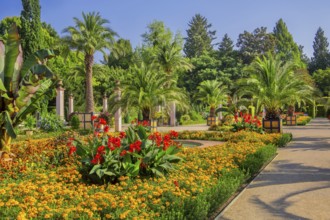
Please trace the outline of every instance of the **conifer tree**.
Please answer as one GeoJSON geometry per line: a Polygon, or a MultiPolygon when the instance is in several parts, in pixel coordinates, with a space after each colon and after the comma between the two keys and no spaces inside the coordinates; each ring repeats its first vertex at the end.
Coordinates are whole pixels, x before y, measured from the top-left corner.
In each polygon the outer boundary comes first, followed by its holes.
{"type": "Polygon", "coordinates": [[[328,48],[329,44],[324,32],[322,28],[320,27],[319,27],[316,33],[313,44],[313,50],[314,48],[313,56],[310,63],[309,68],[310,73],[312,73],[319,69],[325,70],[329,65],[329,50],[328,48]]]}
{"type": "Polygon", "coordinates": [[[213,49],[212,44],[212,42],[215,38],[216,31],[211,31],[212,24],[208,23],[207,19],[203,16],[199,14],[196,14],[188,24],[189,28],[187,31],[187,38],[185,38],[186,41],[184,47],[184,51],[187,57],[191,58],[193,57],[197,57],[203,54],[204,51],[210,51],[213,49]]]}

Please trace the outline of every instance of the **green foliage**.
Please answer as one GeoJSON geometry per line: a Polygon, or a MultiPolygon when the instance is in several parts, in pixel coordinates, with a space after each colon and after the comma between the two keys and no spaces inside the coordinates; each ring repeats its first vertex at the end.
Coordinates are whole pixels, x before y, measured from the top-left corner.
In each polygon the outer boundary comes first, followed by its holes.
{"type": "Polygon", "coordinates": [[[187,114],[183,115],[182,115],[180,119],[180,122],[183,123],[191,120],[190,116],[187,114]]]}
{"type": "Polygon", "coordinates": [[[78,115],[74,114],[71,118],[70,120],[70,124],[72,128],[72,129],[76,130],[80,128],[80,121],[78,115]]]}
{"type": "Polygon", "coordinates": [[[319,27],[315,35],[314,41],[313,44],[313,48],[314,50],[310,65],[309,66],[309,71],[312,73],[319,69],[324,70],[330,66],[329,56],[330,57],[328,46],[329,47],[328,39],[326,37],[324,31],[321,27],[319,27]]]}
{"type": "Polygon", "coordinates": [[[211,31],[212,24],[208,23],[207,19],[203,16],[199,14],[196,14],[188,24],[189,28],[187,31],[187,36],[183,50],[187,57],[191,58],[193,57],[197,57],[201,55],[206,51],[212,51],[212,42],[215,38],[216,31],[211,31]]]}
{"type": "Polygon", "coordinates": [[[236,45],[239,49],[240,55],[242,58],[244,64],[249,64],[257,57],[270,51],[274,51],[275,45],[275,41],[274,37],[271,33],[267,33],[267,28],[265,27],[259,27],[261,28],[256,28],[252,33],[245,31],[243,32],[245,33],[240,34],[236,45]]]}
{"type": "Polygon", "coordinates": [[[24,53],[24,59],[35,52],[36,51],[45,46],[39,43],[43,42],[43,38],[41,30],[42,30],[41,26],[40,15],[40,8],[39,0],[22,0],[23,9],[21,12],[21,18],[20,16],[21,22],[20,35],[22,43],[22,45],[24,53]]]}
{"type": "Polygon", "coordinates": [[[126,133],[122,132],[119,137],[110,137],[104,134],[100,137],[97,135],[86,143],[76,139],[69,144],[71,145],[69,154],[73,154],[75,152],[80,157],[82,162],[80,171],[84,177],[94,183],[114,183],[122,176],[126,176],[135,177],[139,175],[146,176],[163,176],[170,170],[174,169],[173,164],[181,161],[182,159],[174,154],[179,153],[179,149],[170,138],[178,135],[172,132],[169,134],[162,137],[159,133],[155,133],[149,136],[143,126],[138,126],[134,129],[133,127],[129,127],[126,133]]]}
{"type": "Polygon", "coordinates": [[[248,155],[245,160],[241,163],[238,164],[240,169],[245,171],[251,175],[251,176],[255,174],[261,169],[264,164],[268,162],[276,155],[277,148],[275,145],[269,144],[271,145],[268,145],[259,149],[253,154],[248,155]]]}
{"type": "Polygon", "coordinates": [[[324,70],[320,69],[314,72],[313,75],[313,79],[315,80],[315,84],[316,84],[318,89],[320,89],[323,94],[326,95],[330,93],[330,68],[328,68],[324,70]]]}
{"type": "Polygon", "coordinates": [[[11,17],[7,17],[1,20],[0,23],[0,35],[4,40],[7,39],[9,33],[12,26],[15,25],[19,28],[21,27],[21,22],[19,17],[15,16],[11,17]]]}
{"type": "Polygon", "coordinates": [[[46,132],[54,132],[61,131],[64,129],[64,125],[63,120],[61,120],[59,116],[56,114],[52,113],[50,114],[46,114],[42,115],[40,120],[39,123],[40,129],[46,132]]]}
{"type": "Polygon", "coordinates": [[[294,42],[293,38],[287,27],[285,23],[281,18],[276,24],[273,31],[276,42],[275,48],[276,52],[280,58],[280,59],[284,61],[293,60],[300,60],[300,53],[298,45],[294,42]]]}
{"type": "Polygon", "coordinates": [[[31,115],[28,115],[24,121],[24,123],[25,127],[29,129],[29,130],[33,130],[35,128],[36,124],[36,120],[35,116],[34,116],[30,114],[31,115]]]}
{"type": "Polygon", "coordinates": [[[279,147],[284,147],[291,141],[293,137],[291,133],[283,133],[279,140],[277,141],[276,145],[279,147]]]}
{"type": "Polygon", "coordinates": [[[6,45],[0,40],[0,92],[1,96],[0,105],[1,115],[0,119],[1,131],[0,130],[1,143],[0,150],[4,149],[10,152],[10,139],[17,137],[13,128],[22,122],[29,114],[33,113],[39,107],[38,103],[45,95],[49,90],[55,86],[56,82],[55,78],[51,70],[47,66],[42,64],[42,63],[56,55],[55,51],[49,50],[41,50],[26,58],[23,64],[22,51],[20,48],[19,38],[15,24],[9,33],[6,45]]]}

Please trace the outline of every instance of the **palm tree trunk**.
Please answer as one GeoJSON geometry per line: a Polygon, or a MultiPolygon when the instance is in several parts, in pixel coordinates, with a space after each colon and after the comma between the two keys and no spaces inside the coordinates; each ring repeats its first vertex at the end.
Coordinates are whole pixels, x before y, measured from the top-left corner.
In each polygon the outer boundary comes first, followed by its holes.
{"type": "Polygon", "coordinates": [[[210,117],[215,117],[215,107],[210,107],[210,117]]]}
{"type": "Polygon", "coordinates": [[[149,118],[150,114],[150,110],[147,108],[143,108],[142,110],[143,120],[144,120],[148,121],[150,117],[149,118]]]}
{"type": "Polygon", "coordinates": [[[93,54],[85,54],[85,62],[86,80],[86,112],[93,112],[94,110],[94,102],[93,91],[93,87],[92,83],[93,75],[92,69],[94,61],[94,57],[93,54]]]}

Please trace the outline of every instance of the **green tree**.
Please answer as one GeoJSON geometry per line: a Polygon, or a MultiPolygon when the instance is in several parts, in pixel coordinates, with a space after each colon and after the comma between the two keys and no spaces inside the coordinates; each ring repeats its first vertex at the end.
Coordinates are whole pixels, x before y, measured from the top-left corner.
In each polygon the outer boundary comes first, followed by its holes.
{"type": "Polygon", "coordinates": [[[78,18],[74,18],[75,26],[70,26],[64,29],[63,32],[69,34],[62,39],[71,48],[84,53],[84,59],[86,78],[86,112],[94,112],[93,84],[92,83],[93,76],[93,72],[92,68],[94,63],[94,54],[96,51],[100,51],[105,54],[104,49],[106,48],[110,48],[114,41],[114,38],[117,34],[110,28],[105,26],[109,21],[101,17],[99,13],[91,12],[93,13],[82,13],[83,20],[79,20],[78,18]]]}
{"type": "Polygon", "coordinates": [[[316,33],[313,44],[313,48],[314,50],[312,59],[311,57],[311,62],[309,66],[309,71],[312,73],[317,70],[320,69],[325,70],[328,66],[329,68],[329,51],[328,47],[329,45],[328,40],[325,36],[325,34],[322,28],[320,27],[319,27],[316,33]]]}
{"type": "Polygon", "coordinates": [[[234,50],[234,46],[233,42],[229,37],[226,33],[219,44],[218,53],[218,58],[220,62],[220,66],[219,68],[224,74],[229,76],[231,81],[233,82],[240,78],[244,77],[244,73],[242,70],[243,65],[241,60],[240,59],[238,51],[234,50]]]}
{"type": "Polygon", "coordinates": [[[199,14],[196,14],[188,24],[189,28],[187,31],[187,38],[185,38],[186,41],[184,45],[184,49],[183,49],[186,56],[190,58],[195,57],[197,57],[201,55],[206,51],[211,51],[213,48],[212,42],[216,37],[215,38],[216,31],[211,31],[212,24],[208,23],[207,19],[203,16],[199,14]]]}
{"type": "Polygon", "coordinates": [[[250,97],[257,102],[257,108],[263,106],[266,110],[266,119],[278,118],[280,113],[280,109],[286,106],[290,106],[301,103],[307,100],[312,96],[313,88],[302,79],[299,74],[294,74],[297,66],[294,61],[283,62],[280,57],[275,57],[268,53],[268,57],[262,56],[261,58],[257,57],[255,61],[249,66],[248,71],[251,72],[250,78],[238,80],[239,89],[238,92],[239,96],[245,95],[250,97]]]}
{"type": "Polygon", "coordinates": [[[226,102],[229,91],[228,92],[227,86],[223,85],[222,82],[220,82],[216,80],[208,80],[200,83],[200,85],[196,88],[198,89],[197,98],[198,99],[204,103],[206,103],[210,108],[210,117],[215,117],[215,109],[219,106],[217,105],[222,104],[226,102]]]}
{"type": "Polygon", "coordinates": [[[320,69],[316,70],[313,74],[313,79],[314,79],[317,86],[317,88],[319,88],[323,94],[324,95],[328,95],[330,91],[330,68],[328,68],[324,70],[320,69]]]}
{"type": "Polygon", "coordinates": [[[148,31],[143,34],[142,35],[143,40],[147,47],[155,47],[160,45],[164,42],[167,42],[171,40],[173,35],[170,29],[164,26],[166,25],[161,21],[155,21],[151,23],[147,26],[148,31]]]}
{"type": "Polygon", "coordinates": [[[7,17],[2,20],[1,19],[0,26],[0,36],[4,39],[6,39],[8,36],[8,34],[13,24],[15,24],[20,30],[21,25],[21,21],[19,17],[15,16],[11,17],[7,17]]]}
{"type": "Polygon", "coordinates": [[[125,69],[127,69],[132,65],[133,61],[133,57],[134,53],[131,44],[129,40],[122,39],[118,39],[113,45],[111,51],[111,53],[104,59],[103,64],[105,64],[110,67],[120,68],[125,69]]]}
{"type": "Polygon", "coordinates": [[[277,54],[279,54],[280,58],[284,61],[291,60],[300,60],[300,53],[298,45],[294,42],[293,38],[287,27],[285,23],[282,19],[279,19],[274,28],[273,33],[275,37],[275,50],[277,54]]]}
{"type": "Polygon", "coordinates": [[[20,31],[19,31],[22,43],[22,47],[24,52],[24,57],[27,57],[36,51],[44,46],[40,44],[43,42],[43,38],[41,30],[40,12],[41,6],[40,8],[39,0],[22,0],[23,9],[21,12],[21,26],[20,31]]]}
{"type": "Polygon", "coordinates": [[[44,96],[50,88],[54,88],[56,81],[53,74],[49,68],[43,64],[45,59],[53,58],[55,55],[54,51],[50,50],[41,50],[31,55],[23,62],[23,52],[20,48],[19,36],[15,25],[14,25],[8,36],[6,44],[0,41],[0,113],[0,151],[10,152],[10,148],[11,138],[15,138],[16,136],[14,128],[22,122],[27,116],[35,111],[38,106],[36,105],[44,96]]]}
{"type": "Polygon", "coordinates": [[[120,102],[115,102],[115,93],[110,97],[111,103],[115,103],[113,106],[114,110],[120,106],[124,109],[131,108],[135,108],[139,111],[142,111],[144,121],[145,120],[150,120],[153,116],[155,107],[163,103],[175,102],[178,106],[187,107],[187,98],[180,88],[176,87],[175,79],[170,78],[169,79],[165,73],[159,72],[157,67],[153,65],[143,64],[143,62],[140,66],[134,65],[130,70],[129,75],[126,75],[126,77],[121,77],[120,82],[121,80],[122,96],[120,102]]]}
{"type": "Polygon", "coordinates": [[[261,28],[256,28],[252,33],[245,31],[241,34],[239,36],[236,46],[239,48],[240,54],[244,64],[249,64],[257,57],[265,54],[270,51],[270,52],[274,52],[275,48],[275,40],[273,35],[269,33],[267,33],[267,28],[265,27],[259,27],[261,28]]]}

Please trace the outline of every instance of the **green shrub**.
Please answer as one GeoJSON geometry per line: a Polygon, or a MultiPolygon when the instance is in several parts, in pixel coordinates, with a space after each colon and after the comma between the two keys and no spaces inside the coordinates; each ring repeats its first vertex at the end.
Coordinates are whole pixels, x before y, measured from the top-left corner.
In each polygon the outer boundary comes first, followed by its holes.
{"type": "Polygon", "coordinates": [[[180,119],[180,121],[181,123],[186,122],[191,120],[190,116],[186,114],[184,115],[182,115],[180,119]]]}
{"type": "Polygon", "coordinates": [[[241,169],[251,175],[251,176],[257,173],[262,167],[266,162],[270,161],[272,157],[276,154],[277,148],[275,145],[271,144],[270,144],[263,147],[258,150],[253,154],[247,155],[246,159],[242,162],[238,164],[240,169],[241,169]]]}
{"type": "Polygon", "coordinates": [[[24,122],[25,127],[29,129],[29,130],[33,130],[35,128],[36,124],[36,118],[32,115],[31,114],[27,116],[24,122]]]}
{"type": "Polygon", "coordinates": [[[211,131],[218,131],[227,132],[231,131],[233,127],[230,125],[211,125],[208,130],[211,131]]]}
{"type": "Polygon", "coordinates": [[[290,133],[284,133],[279,139],[276,144],[278,147],[285,147],[287,144],[288,143],[292,140],[292,134],[290,133]]]}
{"type": "Polygon", "coordinates": [[[73,115],[71,118],[70,124],[72,128],[72,129],[76,130],[80,128],[80,121],[78,115],[73,115]]]}
{"type": "Polygon", "coordinates": [[[192,110],[189,114],[190,117],[192,121],[199,121],[204,120],[202,116],[203,115],[201,115],[197,112],[192,110]]]}
{"type": "Polygon", "coordinates": [[[63,122],[58,115],[54,114],[46,114],[41,116],[40,125],[40,129],[46,132],[52,132],[61,131],[64,129],[64,125],[63,122]]]}

